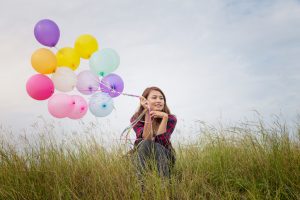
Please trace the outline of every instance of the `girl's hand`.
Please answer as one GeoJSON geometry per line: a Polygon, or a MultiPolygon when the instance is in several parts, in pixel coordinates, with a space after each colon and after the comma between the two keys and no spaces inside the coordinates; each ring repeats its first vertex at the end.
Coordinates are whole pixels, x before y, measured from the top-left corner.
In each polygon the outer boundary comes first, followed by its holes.
{"type": "Polygon", "coordinates": [[[158,111],[151,111],[150,114],[151,119],[152,117],[155,118],[168,118],[168,114],[164,112],[158,111]]]}
{"type": "Polygon", "coordinates": [[[141,104],[143,108],[147,108],[148,110],[148,106],[149,104],[146,98],[142,96],[140,98],[140,104],[141,104]]]}

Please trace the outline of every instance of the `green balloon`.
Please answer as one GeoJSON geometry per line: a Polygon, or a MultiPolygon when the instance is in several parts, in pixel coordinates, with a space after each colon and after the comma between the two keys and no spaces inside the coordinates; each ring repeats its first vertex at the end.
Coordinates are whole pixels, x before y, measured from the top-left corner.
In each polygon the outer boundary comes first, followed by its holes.
{"type": "Polygon", "coordinates": [[[89,61],[89,65],[91,69],[99,75],[102,76],[104,76],[116,70],[118,67],[120,63],[120,59],[119,56],[115,50],[109,48],[105,48],[92,54],[92,55],[89,61]]]}

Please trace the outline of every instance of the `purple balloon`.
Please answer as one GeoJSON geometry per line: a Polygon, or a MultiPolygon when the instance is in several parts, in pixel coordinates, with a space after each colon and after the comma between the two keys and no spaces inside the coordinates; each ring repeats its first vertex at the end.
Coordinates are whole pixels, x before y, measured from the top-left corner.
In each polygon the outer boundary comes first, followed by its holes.
{"type": "Polygon", "coordinates": [[[35,25],[34,30],[34,34],[36,39],[43,45],[50,47],[54,47],[57,43],[59,39],[60,35],[60,31],[59,28],[55,22],[51,20],[47,19],[42,19],[44,20],[41,20],[35,25]]]}
{"type": "Polygon", "coordinates": [[[103,78],[101,81],[100,85],[101,91],[107,93],[112,97],[116,97],[120,95],[121,92],[122,94],[124,87],[124,83],[121,77],[115,74],[111,73],[104,77],[103,78]]]}

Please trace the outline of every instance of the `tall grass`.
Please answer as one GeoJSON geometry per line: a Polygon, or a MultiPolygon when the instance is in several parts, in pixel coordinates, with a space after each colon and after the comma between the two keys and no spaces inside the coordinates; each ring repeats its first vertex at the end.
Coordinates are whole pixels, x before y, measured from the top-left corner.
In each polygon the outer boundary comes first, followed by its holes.
{"type": "Polygon", "coordinates": [[[118,146],[108,151],[92,137],[84,142],[75,141],[68,143],[59,143],[42,135],[35,145],[28,143],[20,150],[3,139],[0,148],[0,199],[300,199],[300,127],[295,127],[293,134],[285,125],[276,122],[269,126],[265,125],[261,120],[255,123],[243,123],[233,127],[221,128],[212,127],[204,124],[199,135],[199,140],[189,145],[180,145],[176,148],[177,156],[176,164],[170,181],[161,179],[155,172],[148,172],[145,176],[145,187],[142,191],[129,156],[124,155],[124,146],[118,146]]]}

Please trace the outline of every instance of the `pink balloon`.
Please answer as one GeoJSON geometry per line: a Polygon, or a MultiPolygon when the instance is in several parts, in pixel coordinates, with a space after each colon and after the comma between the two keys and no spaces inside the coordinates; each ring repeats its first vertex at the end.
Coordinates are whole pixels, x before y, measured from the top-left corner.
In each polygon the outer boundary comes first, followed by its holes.
{"type": "Polygon", "coordinates": [[[37,74],[30,77],[26,84],[26,88],[28,95],[37,100],[43,100],[47,99],[52,96],[52,95],[54,92],[54,85],[51,79],[45,75],[41,74],[37,74]]]}
{"type": "Polygon", "coordinates": [[[69,113],[68,117],[72,119],[79,119],[83,117],[86,113],[88,109],[88,105],[85,99],[82,97],[78,95],[75,95],[71,96],[73,100],[75,103],[74,109],[69,113]]]}
{"type": "Polygon", "coordinates": [[[48,104],[48,110],[52,116],[56,117],[57,118],[62,118],[66,117],[71,113],[75,106],[75,102],[71,96],[66,94],[55,94],[49,99],[48,104]]]}

